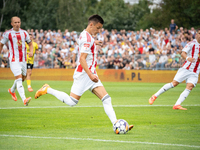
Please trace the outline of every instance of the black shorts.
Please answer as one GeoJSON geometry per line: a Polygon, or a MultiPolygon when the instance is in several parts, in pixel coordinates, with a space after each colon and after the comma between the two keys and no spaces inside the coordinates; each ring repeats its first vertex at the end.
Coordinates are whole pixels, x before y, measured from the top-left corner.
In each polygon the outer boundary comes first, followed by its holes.
{"type": "Polygon", "coordinates": [[[27,69],[33,69],[33,64],[27,63],[27,69]]]}

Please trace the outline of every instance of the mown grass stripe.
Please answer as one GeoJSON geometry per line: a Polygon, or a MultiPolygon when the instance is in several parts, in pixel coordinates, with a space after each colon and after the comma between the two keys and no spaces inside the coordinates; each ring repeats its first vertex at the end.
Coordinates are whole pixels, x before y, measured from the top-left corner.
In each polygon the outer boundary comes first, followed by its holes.
{"type": "Polygon", "coordinates": [[[149,142],[133,141],[129,141],[113,140],[98,139],[86,138],[81,138],[65,137],[48,137],[34,136],[18,135],[12,135],[0,134],[0,136],[5,137],[10,137],[27,138],[44,139],[57,139],[62,140],[60,139],[67,140],[75,140],[90,141],[103,142],[120,143],[137,144],[155,145],[170,146],[181,147],[185,147],[200,148],[200,146],[192,145],[177,144],[165,143],[161,143],[149,142]]]}
{"type": "MultiPolygon", "coordinates": [[[[0,109],[32,109],[47,108],[67,108],[72,106],[67,106],[67,105],[65,106],[42,106],[28,107],[30,106],[26,107],[0,107],[0,109]]],[[[173,105],[113,105],[113,107],[173,107],[173,105]]],[[[89,107],[93,108],[98,107],[103,107],[103,105],[94,105],[92,106],[73,106],[76,107],[81,108],[81,107],[85,108],[83,107],[89,108],[89,107]]],[[[185,107],[190,107],[190,106],[194,107],[196,106],[200,106],[200,104],[196,104],[192,105],[181,105],[185,107]]]]}

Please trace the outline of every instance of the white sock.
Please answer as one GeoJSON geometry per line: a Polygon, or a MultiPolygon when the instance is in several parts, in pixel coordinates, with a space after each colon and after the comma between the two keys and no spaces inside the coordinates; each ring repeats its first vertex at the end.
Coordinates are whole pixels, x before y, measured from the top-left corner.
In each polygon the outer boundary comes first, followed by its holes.
{"type": "Polygon", "coordinates": [[[169,83],[165,84],[157,93],[153,94],[157,97],[161,94],[174,87],[172,83],[169,83]]]}
{"type": "Polygon", "coordinates": [[[17,87],[18,92],[20,96],[23,101],[26,99],[23,85],[22,84],[22,78],[18,78],[16,81],[17,87]]]}
{"type": "Polygon", "coordinates": [[[186,99],[189,94],[191,90],[185,89],[180,95],[176,103],[175,104],[175,105],[179,105],[186,99]]]}
{"type": "Polygon", "coordinates": [[[111,99],[111,98],[108,94],[106,95],[102,98],[103,105],[105,112],[109,118],[113,125],[117,120],[116,115],[114,110],[112,106],[111,99]]]}
{"type": "Polygon", "coordinates": [[[74,98],[70,96],[64,92],[59,91],[51,88],[48,88],[47,91],[47,93],[53,95],[54,96],[58,99],[64,103],[65,103],[70,106],[75,106],[78,102],[79,101],[74,98]]]}
{"type": "Polygon", "coordinates": [[[15,80],[11,88],[11,92],[14,93],[16,89],[17,85],[16,82],[18,81],[15,80]]]}

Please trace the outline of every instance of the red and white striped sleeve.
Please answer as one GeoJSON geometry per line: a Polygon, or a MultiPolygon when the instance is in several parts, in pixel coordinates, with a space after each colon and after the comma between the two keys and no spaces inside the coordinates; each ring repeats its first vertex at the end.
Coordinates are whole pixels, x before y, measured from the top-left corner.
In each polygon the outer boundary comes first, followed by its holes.
{"type": "Polygon", "coordinates": [[[80,48],[80,52],[83,53],[88,53],[88,55],[91,51],[91,45],[92,47],[91,43],[92,39],[91,41],[91,37],[86,31],[80,36],[82,36],[79,41],[80,48]]]}
{"type": "Polygon", "coordinates": [[[3,37],[1,41],[1,43],[5,45],[6,43],[6,42],[10,41],[9,40],[8,36],[9,32],[5,32],[3,35],[3,37]]]}

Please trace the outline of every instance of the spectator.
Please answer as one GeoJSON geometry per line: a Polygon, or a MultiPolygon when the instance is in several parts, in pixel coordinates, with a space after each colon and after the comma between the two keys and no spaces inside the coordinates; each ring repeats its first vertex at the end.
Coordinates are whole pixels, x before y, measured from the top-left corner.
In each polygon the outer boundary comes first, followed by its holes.
{"type": "Polygon", "coordinates": [[[194,27],[191,28],[191,33],[194,40],[196,33],[196,29],[195,31],[194,27]]]}
{"type": "Polygon", "coordinates": [[[139,31],[136,31],[136,40],[138,40],[140,36],[140,35],[139,31]]]}
{"type": "Polygon", "coordinates": [[[170,68],[173,60],[172,61],[171,55],[166,56],[168,57],[168,59],[165,65],[165,68],[170,68]]]}
{"type": "Polygon", "coordinates": [[[102,58],[100,57],[102,56],[98,56],[97,61],[97,66],[99,69],[103,69],[104,67],[104,62],[102,58]]]}
{"type": "Polygon", "coordinates": [[[140,54],[143,54],[143,46],[141,42],[139,45],[139,48],[138,49],[140,54]]]}
{"type": "Polygon", "coordinates": [[[114,63],[114,67],[115,69],[119,69],[121,61],[120,60],[120,55],[119,55],[115,58],[114,63]]]}
{"type": "Polygon", "coordinates": [[[138,68],[138,65],[137,60],[136,62],[133,56],[130,63],[129,62],[130,66],[130,69],[134,69],[138,68]]]}
{"type": "Polygon", "coordinates": [[[138,64],[136,68],[138,70],[144,69],[144,64],[142,63],[142,59],[140,58],[138,58],[137,61],[138,64]]]}
{"type": "Polygon", "coordinates": [[[178,26],[174,23],[174,19],[171,19],[171,23],[169,27],[169,30],[172,35],[172,31],[176,31],[178,28],[178,26]]]}
{"type": "Polygon", "coordinates": [[[175,60],[178,64],[181,57],[179,50],[176,51],[175,60]]]}
{"type": "Polygon", "coordinates": [[[70,57],[71,56],[66,56],[63,61],[62,63],[64,68],[68,69],[71,68],[72,68],[72,64],[71,61],[72,61],[70,57]]]}
{"type": "MultiPolygon", "coordinates": [[[[40,68],[45,68],[45,61],[42,56],[39,57],[38,66],[40,68]]],[[[35,65],[35,64],[34,63],[34,65],[35,65]]]]}
{"type": "Polygon", "coordinates": [[[154,53],[153,52],[152,50],[149,55],[149,60],[151,64],[156,60],[156,57],[154,53]]]}
{"type": "Polygon", "coordinates": [[[123,70],[130,70],[130,66],[128,62],[127,61],[124,68],[123,66],[123,70]]]}
{"type": "Polygon", "coordinates": [[[113,51],[112,46],[109,46],[107,54],[109,56],[114,55],[114,49],[113,51]]]}
{"type": "Polygon", "coordinates": [[[150,44],[149,47],[149,54],[152,54],[152,51],[154,55],[155,54],[155,50],[152,46],[152,44],[150,44]]]}
{"type": "Polygon", "coordinates": [[[34,68],[39,68],[39,54],[37,54],[34,58],[34,68]]]}
{"type": "Polygon", "coordinates": [[[7,57],[3,57],[1,65],[1,68],[7,68],[8,65],[8,61],[7,57]]]}
{"type": "Polygon", "coordinates": [[[60,54],[59,47],[56,47],[55,52],[53,55],[54,57],[54,61],[55,63],[53,64],[58,64],[60,67],[61,69],[62,65],[62,59],[60,54]]]}
{"type": "Polygon", "coordinates": [[[43,38],[44,36],[44,34],[43,29],[40,29],[39,36],[39,38],[43,38]]]}
{"type": "Polygon", "coordinates": [[[149,48],[147,44],[147,42],[144,43],[143,52],[144,54],[148,54],[149,52],[149,48]]]}
{"type": "Polygon", "coordinates": [[[113,56],[108,56],[108,60],[107,58],[108,62],[107,69],[114,69],[114,56],[112,55],[113,56]]]}
{"type": "Polygon", "coordinates": [[[171,64],[171,68],[174,68],[172,69],[177,68],[178,68],[178,65],[176,61],[174,60],[176,59],[174,59],[171,64]]]}
{"type": "MultiPolygon", "coordinates": [[[[52,68],[52,58],[49,56],[48,56],[45,62],[45,68],[52,68]]],[[[34,65],[35,67],[35,64],[34,65]]]]}
{"type": "Polygon", "coordinates": [[[144,68],[149,70],[151,65],[151,64],[148,58],[147,58],[145,66],[146,67],[144,68]]]}
{"type": "Polygon", "coordinates": [[[187,42],[186,38],[184,36],[182,39],[181,46],[184,47],[186,46],[187,42]]]}
{"type": "Polygon", "coordinates": [[[156,70],[161,69],[159,70],[163,70],[166,62],[167,62],[168,58],[166,54],[167,53],[163,53],[163,55],[161,55],[157,64],[156,65],[156,70]]]}

